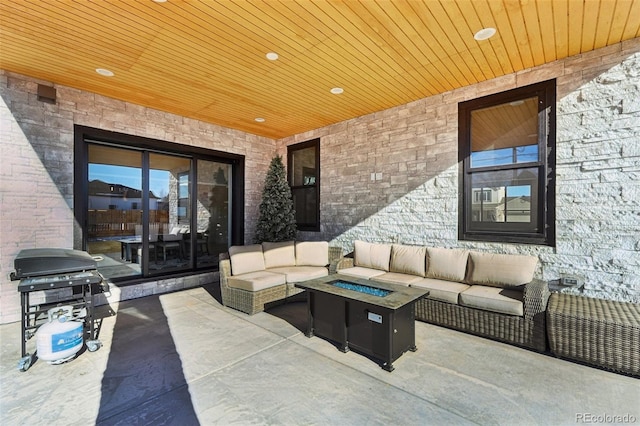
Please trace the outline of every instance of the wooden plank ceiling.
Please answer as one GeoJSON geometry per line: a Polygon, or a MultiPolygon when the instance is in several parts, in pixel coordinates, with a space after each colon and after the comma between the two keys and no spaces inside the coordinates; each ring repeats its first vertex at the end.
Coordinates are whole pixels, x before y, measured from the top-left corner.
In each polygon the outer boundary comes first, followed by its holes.
{"type": "Polygon", "coordinates": [[[0,0],[0,68],[11,71],[262,136],[277,139],[317,128],[640,36],[640,0],[283,0],[169,0],[163,3],[150,0],[0,0]],[[485,27],[495,27],[498,33],[488,40],[476,41],[473,34],[485,27]],[[96,74],[96,68],[105,68],[116,74],[112,78],[96,74]],[[280,55],[275,62],[266,59],[268,51],[280,55]],[[329,93],[334,86],[345,89],[340,95],[329,93]]]}

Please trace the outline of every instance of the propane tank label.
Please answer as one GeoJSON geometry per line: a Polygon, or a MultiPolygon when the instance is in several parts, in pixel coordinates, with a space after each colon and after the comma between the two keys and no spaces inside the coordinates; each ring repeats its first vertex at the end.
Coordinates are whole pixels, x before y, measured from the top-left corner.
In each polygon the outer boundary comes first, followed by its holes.
{"type": "Polygon", "coordinates": [[[51,348],[53,353],[64,351],[72,348],[78,345],[82,344],[83,336],[83,327],[78,328],[61,333],[53,334],[51,338],[52,347],[51,348]]]}

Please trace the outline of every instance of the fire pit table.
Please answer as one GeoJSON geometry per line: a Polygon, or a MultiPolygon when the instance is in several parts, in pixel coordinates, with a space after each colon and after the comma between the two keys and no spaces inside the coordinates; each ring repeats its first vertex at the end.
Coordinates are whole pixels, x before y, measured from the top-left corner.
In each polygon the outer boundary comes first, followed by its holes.
{"type": "Polygon", "coordinates": [[[415,336],[414,303],[428,294],[428,290],[366,280],[334,274],[323,278],[310,280],[295,285],[300,288],[305,289],[307,293],[308,319],[307,337],[318,336],[334,342],[342,352],[353,350],[370,356],[379,361],[382,368],[391,372],[394,368],[392,363],[408,350],[416,352],[415,336]]]}

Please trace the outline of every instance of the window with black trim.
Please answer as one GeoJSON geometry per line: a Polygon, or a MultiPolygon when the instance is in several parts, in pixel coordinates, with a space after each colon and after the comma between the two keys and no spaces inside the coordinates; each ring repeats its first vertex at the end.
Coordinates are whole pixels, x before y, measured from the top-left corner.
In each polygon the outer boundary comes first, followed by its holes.
{"type": "Polygon", "coordinates": [[[287,155],[288,163],[288,178],[291,189],[296,217],[297,229],[301,231],[312,231],[316,232],[320,231],[320,216],[319,212],[320,200],[320,138],[289,146],[287,155]]]}
{"type": "Polygon", "coordinates": [[[98,259],[97,268],[106,277],[118,283],[168,275],[187,275],[196,271],[215,270],[218,266],[220,253],[226,252],[229,246],[244,244],[244,221],[232,219],[244,217],[244,157],[234,154],[75,125],[74,212],[77,224],[74,247],[86,251],[98,259]]]}
{"type": "Polygon", "coordinates": [[[465,102],[459,104],[459,133],[460,193],[459,238],[465,240],[527,243],[549,245],[555,245],[555,79],[465,102]]]}

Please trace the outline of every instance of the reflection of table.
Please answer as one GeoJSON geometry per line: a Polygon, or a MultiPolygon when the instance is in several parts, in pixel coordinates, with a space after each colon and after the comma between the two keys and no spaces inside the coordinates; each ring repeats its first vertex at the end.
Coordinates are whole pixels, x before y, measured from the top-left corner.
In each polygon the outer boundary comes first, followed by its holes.
{"type": "Polygon", "coordinates": [[[128,238],[118,240],[121,244],[121,258],[126,261],[137,262],[137,254],[138,248],[140,248],[142,244],[142,237],[130,237],[128,238]]]}
{"type": "Polygon", "coordinates": [[[381,367],[389,372],[394,369],[392,363],[408,350],[415,351],[415,335],[414,302],[428,294],[428,290],[347,277],[336,274],[323,278],[296,283],[296,287],[306,289],[308,294],[308,329],[306,335],[310,337],[317,335],[328,339],[337,343],[340,350],[346,352],[353,349],[371,356],[381,361],[381,367]],[[392,292],[382,297],[341,288],[330,283],[337,280],[387,290],[392,292]]]}

